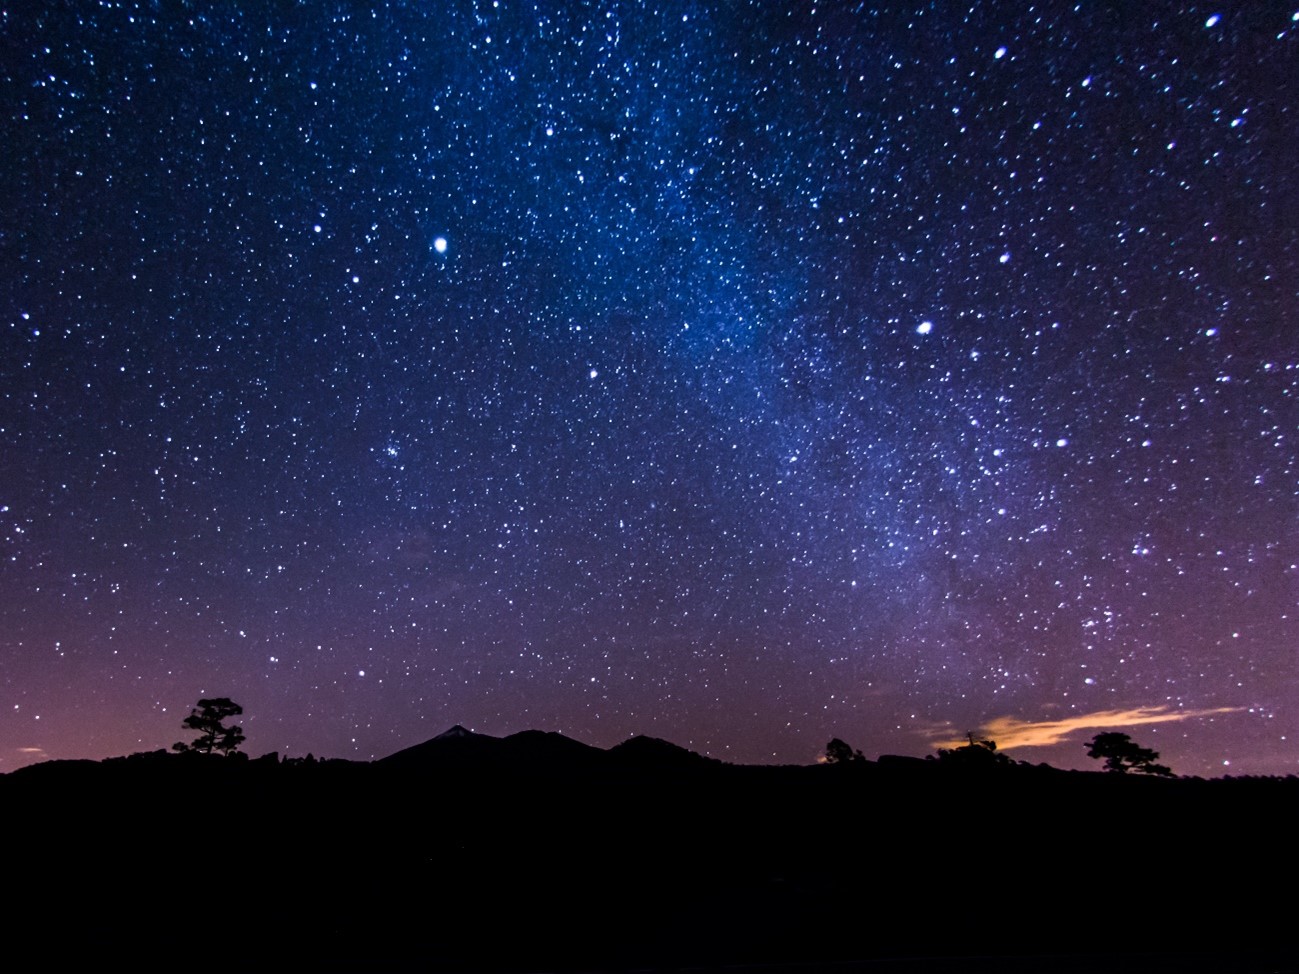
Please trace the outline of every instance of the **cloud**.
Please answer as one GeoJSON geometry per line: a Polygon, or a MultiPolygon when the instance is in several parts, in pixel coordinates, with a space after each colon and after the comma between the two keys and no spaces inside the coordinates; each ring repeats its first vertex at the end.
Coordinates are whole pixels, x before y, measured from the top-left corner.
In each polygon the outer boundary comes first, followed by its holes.
{"type": "Polygon", "coordinates": [[[20,747],[16,749],[23,754],[36,754],[44,756],[45,754],[44,749],[39,747],[20,747]]]}
{"type": "MultiPolygon", "coordinates": [[[[1078,732],[1100,728],[1128,727],[1143,724],[1174,722],[1206,716],[1236,712],[1243,708],[1227,707],[1198,710],[1175,710],[1165,705],[1161,706],[1102,711],[1049,721],[1027,721],[1008,716],[994,718],[984,723],[979,730],[979,736],[994,740],[999,750],[1021,747],[1038,747],[1054,745],[1062,742],[1078,732]]],[[[934,747],[945,748],[957,747],[967,743],[967,738],[933,740],[934,747]]]]}

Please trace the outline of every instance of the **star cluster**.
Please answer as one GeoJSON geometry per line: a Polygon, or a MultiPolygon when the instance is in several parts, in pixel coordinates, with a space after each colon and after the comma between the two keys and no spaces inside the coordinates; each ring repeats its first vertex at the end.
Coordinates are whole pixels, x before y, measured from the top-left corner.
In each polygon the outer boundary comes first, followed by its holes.
{"type": "MultiPolygon", "coordinates": [[[[1298,13],[1275,6],[904,4],[596,1],[162,6],[109,1],[25,6],[1,13],[0,315],[0,770],[45,757],[97,756],[168,745],[199,694],[230,695],[244,705],[251,750],[379,757],[459,722],[495,734],[539,726],[603,745],[646,732],[731,760],[808,762],[831,735],[875,752],[923,753],[935,738],[1000,720],[1077,722],[1113,710],[1160,715],[1138,734],[1181,773],[1299,771],[1299,346],[1298,13]]],[[[1086,765],[1079,739],[1014,756],[1086,765]]]]}

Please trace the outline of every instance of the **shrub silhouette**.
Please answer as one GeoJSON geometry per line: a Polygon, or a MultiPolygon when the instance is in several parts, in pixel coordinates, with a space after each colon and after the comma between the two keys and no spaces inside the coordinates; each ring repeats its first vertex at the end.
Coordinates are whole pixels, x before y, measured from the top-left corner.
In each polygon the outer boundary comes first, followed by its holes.
{"type": "Polygon", "coordinates": [[[968,743],[957,748],[945,749],[938,749],[937,756],[940,761],[954,766],[968,768],[980,768],[1011,765],[1013,763],[1009,757],[1003,753],[998,753],[996,742],[988,739],[977,740],[973,732],[967,732],[968,743]]]}
{"type": "Polygon", "coordinates": [[[844,764],[862,762],[866,760],[861,750],[855,750],[845,742],[837,738],[832,738],[826,746],[822,761],[827,764],[844,764]]]}

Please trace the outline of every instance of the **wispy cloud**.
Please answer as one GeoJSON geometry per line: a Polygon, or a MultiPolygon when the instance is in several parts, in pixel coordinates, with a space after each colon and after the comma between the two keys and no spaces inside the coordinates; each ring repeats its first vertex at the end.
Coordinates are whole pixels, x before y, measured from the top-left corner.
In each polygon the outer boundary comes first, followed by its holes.
{"type": "MultiPolygon", "coordinates": [[[[1050,721],[1028,721],[1009,716],[993,718],[980,727],[978,736],[995,740],[999,751],[1013,748],[1049,746],[1060,743],[1078,732],[1101,728],[1128,727],[1142,724],[1165,723],[1234,712],[1243,708],[1226,707],[1197,710],[1173,709],[1167,706],[1155,706],[1093,712],[1050,721]]],[[[935,746],[941,748],[957,747],[968,742],[965,737],[932,741],[935,746]]]]}
{"type": "Polygon", "coordinates": [[[31,754],[44,755],[45,753],[42,747],[20,747],[16,749],[23,754],[31,754]]]}

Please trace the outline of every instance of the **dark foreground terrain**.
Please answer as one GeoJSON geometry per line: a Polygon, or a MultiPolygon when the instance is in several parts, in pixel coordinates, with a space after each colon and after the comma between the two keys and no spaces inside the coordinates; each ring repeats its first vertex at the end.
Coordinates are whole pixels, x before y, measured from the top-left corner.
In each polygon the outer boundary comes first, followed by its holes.
{"type": "Polygon", "coordinates": [[[899,758],[845,765],[773,768],[718,765],[662,742],[638,739],[606,752],[557,736],[530,732],[502,740],[454,733],[377,763],[252,761],[159,753],[101,762],[50,762],[0,777],[6,832],[5,887],[17,901],[4,920],[3,969],[572,971],[706,969],[786,971],[1297,971],[1299,779],[1157,779],[1012,765],[978,768],[899,758]]]}

